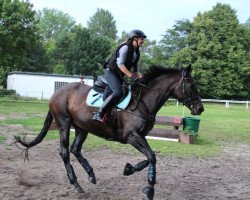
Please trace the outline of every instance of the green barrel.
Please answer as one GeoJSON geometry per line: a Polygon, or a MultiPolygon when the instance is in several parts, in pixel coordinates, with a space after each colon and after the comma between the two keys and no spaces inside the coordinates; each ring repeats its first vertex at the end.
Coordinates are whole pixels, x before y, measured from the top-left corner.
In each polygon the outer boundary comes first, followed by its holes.
{"type": "Polygon", "coordinates": [[[199,133],[198,132],[199,127],[200,119],[192,117],[184,117],[183,120],[183,129],[184,131],[187,127],[188,129],[189,130],[195,133],[199,133]]]}

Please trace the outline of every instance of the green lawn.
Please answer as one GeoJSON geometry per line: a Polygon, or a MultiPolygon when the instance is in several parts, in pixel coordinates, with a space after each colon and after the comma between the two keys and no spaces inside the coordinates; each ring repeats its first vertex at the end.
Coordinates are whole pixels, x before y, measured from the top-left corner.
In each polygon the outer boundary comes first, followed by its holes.
{"type": "MultiPolygon", "coordinates": [[[[201,116],[197,116],[200,118],[199,138],[196,144],[192,145],[174,142],[149,140],[149,143],[152,148],[157,154],[166,155],[173,155],[178,157],[185,156],[212,157],[220,153],[222,148],[227,147],[234,147],[242,143],[250,143],[250,109],[247,110],[244,105],[234,105],[229,108],[225,108],[225,106],[221,104],[207,104],[204,104],[206,110],[201,116]]],[[[7,120],[0,120],[0,127],[12,124],[20,124],[37,134],[42,127],[48,108],[48,101],[8,101],[0,99],[0,116],[6,116],[7,120]]],[[[115,142],[108,142],[102,139],[89,134],[88,138],[84,145],[86,150],[107,146],[115,150],[118,149],[124,151],[129,151],[136,152],[133,147],[115,142]]],[[[176,106],[171,103],[167,103],[159,112],[158,115],[173,116],[182,116],[184,111],[185,116],[191,116],[189,110],[181,105],[176,106]]],[[[58,139],[58,131],[49,131],[45,139],[58,139]]],[[[5,137],[1,135],[1,130],[0,132],[0,142],[4,141],[5,137]]],[[[71,142],[73,139],[73,132],[71,135],[71,142]]]]}

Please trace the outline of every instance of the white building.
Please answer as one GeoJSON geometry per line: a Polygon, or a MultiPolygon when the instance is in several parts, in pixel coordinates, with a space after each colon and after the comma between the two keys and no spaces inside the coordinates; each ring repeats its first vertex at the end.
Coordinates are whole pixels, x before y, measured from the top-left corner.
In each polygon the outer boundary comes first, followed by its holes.
{"type": "MultiPolygon", "coordinates": [[[[12,72],[8,74],[7,83],[7,89],[11,89],[17,91],[15,92],[21,96],[28,97],[33,97],[41,99],[49,99],[56,90],[63,85],[67,84],[71,82],[79,82],[81,77],[80,76],[70,75],[64,75],[50,74],[42,73],[22,72],[12,72]]],[[[84,76],[84,80],[83,78],[84,83],[88,85],[93,86],[94,81],[92,76],[84,76]]]]}

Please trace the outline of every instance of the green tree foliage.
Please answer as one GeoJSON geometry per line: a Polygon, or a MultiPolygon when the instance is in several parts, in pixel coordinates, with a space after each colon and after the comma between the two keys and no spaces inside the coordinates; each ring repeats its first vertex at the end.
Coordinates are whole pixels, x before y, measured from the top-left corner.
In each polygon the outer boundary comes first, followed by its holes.
{"type": "Polygon", "coordinates": [[[202,13],[198,13],[193,22],[191,31],[187,37],[187,42],[188,46],[183,48],[177,52],[170,58],[170,62],[181,65],[189,63],[193,63],[196,79],[198,80],[200,89],[205,97],[216,98],[245,98],[247,97],[244,73],[245,69],[249,69],[249,61],[247,56],[246,43],[244,31],[237,18],[235,11],[228,5],[217,3],[215,7],[210,11],[202,13]]]}
{"type": "MultiPolygon", "coordinates": [[[[243,26],[245,37],[244,37],[246,40],[247,59],[249,62],[250,60],[250,17],[249,17],[245,24],[243,26]]],[[[250,70],[249,65],[245,65],[243,68],[244,72],[243,75],[244,73],[245,87],[247,88],[246,92],[247,96],[247,99],[250,99],[250,70]]]]}
{"type": "Polygon", "coordinates": [[[122,31],[121,37],[117,38],[119,39],[117,40],[118,44],[120,44],[126,41],[129,37],[129,33],[125,31],[122,31]]]}
{"type": "Polygon", "coordinates": [[[116,28],[116,22],[113,18],[112,14],[108,11],[103,9],[99,9],[99,7],[96,12],[90,19],[87,23],[87,27],[88,27],[90,31],[100,36],[105,36],[111,39],[116,40],[117,29],[116,28]]]}
{"type": "Polygon", "coordinates": [[[155,59],[157,58],[155,54],[156,54],[156,42],[155,40],[151,41],[149,39],[145,39],[143,46],[140,48],[141,56],[139,63],[140,68],[140,72],[143,73],[145,72],[145,70],[149,69],[147,68],[153,65],[159,65],[159,62],[155,59]]]}
{"type": "Polygon", "coordinates": [[[72,17],[65,13],[56,9],[51,9],[45,8],[43,9],[38,11],[36,17],[38,21],[37,25],[39,30],[39,33],[43,39],[44,46],[46,54],[46,57],[48,61],[47,66],[51,66],[50,67],[48,72],[58,73],[61,74],[65,73],[65,70],[63,66],[58,61],[57,56],[55,56],[55,52],[57,47],[55,43],[65,37],[75,25],[75,21],[72,17]]]}
{"type": "Polygon", "coordinates": [[[159,48],[160,46],[163,55],[161,57],[165,60],[167,60],[173,55],[182,49],[186,48],[188,46],[187,37],[190,33],[192,29],[192,24],[189,20],[185,19],[183,20],[177,21],[175,25],[174,25],[172,29],[168,29],[160,42],[159,48]]]}
{"type": "Polygon", "coordinates": [[[245,26],[250,28],[250,17],[249,17],[245,24],[245,26]]]}
{"type": "Polygon", "coordinates": [[[61,61],[59,62],[65,66],[66,73],[71,74],[80,74],[97,76],[103,73],[103,65],[106,61],[107,57],[110,53],[111,45],[110,40],[104,37],[93,35],[87,28],[83,28],[77,25],[71,32],[71,33],[67,35],[59,41],[57,45],[58,47],[56,54],[61,61]]]}
{"type": "Polygon", "coordinates": [[[75,24],[75,20],[72,17],[65,13],[56,9],[51,9],[45,8],[37,12],[37,15],[39,32],[42,37],[45,41],[52,40],[57,41],[61,37],[67,33],[73,28],[75,24]]]}
{"type": "Polygon", "coordinates": [[[36,22],[34,17],[36,13],[32,10],[32,6],[29,2],[25,2],[17,0],[1,0],[0,3],[0,70],[0,84],[4,85],[6,81],[7,73],[11,71],[18,70],[27,71],[25,70],[34,71],[42,71],[40,63],[34,62],[34,60],[43,60],[43,52],[42,45],[39,41],[39,36],[38,38],[37,31],[36,22]],[[40,55],[36,54],[38,51],[40,55]]]}

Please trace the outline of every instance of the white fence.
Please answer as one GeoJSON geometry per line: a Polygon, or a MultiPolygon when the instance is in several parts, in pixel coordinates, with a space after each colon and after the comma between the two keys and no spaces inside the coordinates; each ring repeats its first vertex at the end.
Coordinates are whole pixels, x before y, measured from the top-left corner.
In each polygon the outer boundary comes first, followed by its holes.
{"type": "MultiPolygon", "coordinates": [[[[249,105],[249,101],[248,100],[244,101],[230,100],[226,100],[210,99],[203,99],[200,101],[204,102],[215,103],[224,103],[226,108],[229,108],[230,106],[230,104],[244,104],[246,105],[246,109],[248,109],[249,105]]],[[[178,107],[179,102],[178,101],[176,103],[178,107]]],[[[176,101],[175,99],[169,99],[172,100],[176,101]]]]}
{"type": "Polygon", "coordinates": [[[226,108],[229,108],[230,106],[230,104],[246,104],[246,109],[248,109],[249,103],[248,99],[247,101],[228,100],[224,100],[208,99],[202,99],[202,102],[209,102],[220,103],[224,103],[226,108]]]}

